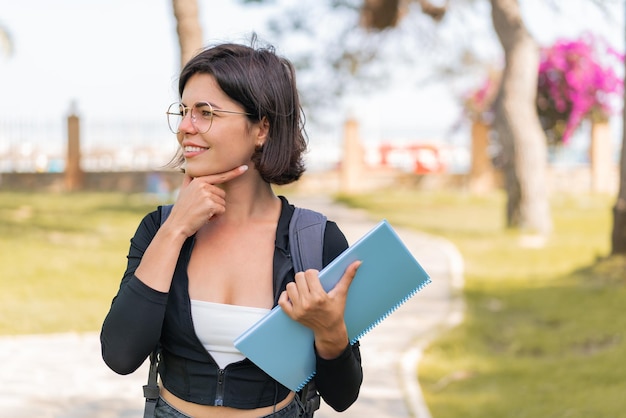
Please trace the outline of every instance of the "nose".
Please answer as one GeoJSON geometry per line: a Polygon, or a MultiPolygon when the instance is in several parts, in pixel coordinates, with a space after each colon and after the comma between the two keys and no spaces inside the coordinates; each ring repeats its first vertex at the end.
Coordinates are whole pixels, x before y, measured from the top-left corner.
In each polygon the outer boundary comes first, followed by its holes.
{"type": "Polygon", "coordinates": [[[191,111],[190,111],[185,115],[183,116],[180,122],[179,127],[179,132],[186,132],[184,133],[191,132],[195,132],[196,130],[194,123],[192,121],[193,116],[191,111]]]}

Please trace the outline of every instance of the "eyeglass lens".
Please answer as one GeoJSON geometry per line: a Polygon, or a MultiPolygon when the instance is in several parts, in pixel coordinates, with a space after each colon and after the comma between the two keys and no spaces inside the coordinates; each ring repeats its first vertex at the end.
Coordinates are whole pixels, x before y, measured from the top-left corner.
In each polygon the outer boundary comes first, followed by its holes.
{"type": "Polygon", "coordinates": [[[180,125],[182,121],[187,115],[191,111],[190,119],[193,126],[200,133],[206,133],[211,128],[213,116],[213,108],[209,103],[203,102],[198,102],[190,108],[186,107],[181,103],[175,103],[171,104],[167,112],[168,124],[171,131],[176,134],[180,132],[180,125]]]}

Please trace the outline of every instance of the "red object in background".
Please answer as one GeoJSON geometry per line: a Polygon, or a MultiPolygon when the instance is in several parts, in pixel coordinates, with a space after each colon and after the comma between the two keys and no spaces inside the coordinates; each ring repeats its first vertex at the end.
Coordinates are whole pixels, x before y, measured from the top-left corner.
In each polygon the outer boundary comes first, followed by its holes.
{"type": "Polygon", "coordinates": [[[407,147],[414,157],[415,162],[414,173],[417,174],[440,173],[445,172],[445,166],[442,160],[439,147],[432,145],[422,144],[420,145],[414,145],[407,147]]]}
{"type": "Polygon", "coordinates": [[[404,154],[405,158],[407,155],[412,162],[412,172],[416,174],[424,174],[443,173],[446,169],[441,152],[440,147],[429,144],[415,144],[404,146],[394,146],[390,144],[383,144],[379,147],[380,159],[381,165],[386,166],[392,165],[390,155],[393,154],[404,154]]]}

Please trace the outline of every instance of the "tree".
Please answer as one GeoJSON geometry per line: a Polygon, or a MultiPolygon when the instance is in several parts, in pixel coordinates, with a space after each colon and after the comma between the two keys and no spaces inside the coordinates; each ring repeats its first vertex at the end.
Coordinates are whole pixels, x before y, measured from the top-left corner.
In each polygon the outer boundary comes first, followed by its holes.
{"type": "MultiPolygon", "coordinates": [[[[619,189],[617,198],[613,210],[613,225],[611,239],[611,250],[613,255],[622,255],[626,254],[626,88],[623,88],[623,94],[624,98],[622,112],[623,127],[622,134],[622,145],[620,157],[620,166],[619,189]]],[[[624,84],[626,87],[626,70],[624,73],[624,84]]],[[[626,39],[626,26],[625,24],[624,33],[626,39]]],[[[626,6],[625,13],[626,15],[626,6]]]]}
{"type": "MultiPolygon", "coordinates": [[[[538,118],[536,107],[537,68],[539,61],[539,48],[527,29],[521,14],[518,0],[490,0],[492,24],[504,53],[506,66],[496,103],[495,139],[500,143],[501,153],[498,160],[505,173],[507,198],[506,216],[508,226],[517,227],[544,235],[548,234],[552,228],[545,178],[547,165],[547,140],[538,118]]],[[[363,27],[375,34],[382,34],[381,39],[393,29],[407,30],[402,27],[416,6],[436,22],[442,21],[452,1],[446,0],[434,2],[427,0],[328,0],[327,5],[335,14],[347,17],[346,11],[360,11],[359,27],[354,27],[352,33],[359,33],[363,27]]],[[[350,84],[341,73],[342,68],[350,68],[349,73],[359,75],[367,64],[391,61],[388,50],[398,45],[377,45],[365,38],[360,42],[354,42],[351,32],[345,31],[333,37],[341,44],[337,49],[337,43],[324,44],[320,48],[327,55],[334,57],[331,65],[335,72],[332,77],[326,77],[316,70],[316,76],[328,85],[333,80],[338,80],[339,88],[345,91],[350,84]]],[[[311,38],[314,33],[313,27],[320,25],[310,11],[310,7],[300,7],[300,13],[292,11],[281,18],[282,26],[295,31],[300,30],[311,38]]],[[[393,53],[394,60],[400,57],[406,59],[407,55],[420,56],[414,49],[405,48],[406,54],[393,53]]],[[[589,0],[606,13],[608,7],[602,0],[589,0]]],[[[304,61],[306,65],[317,65],[325,58],[315,57],[304,61]]],[[[468,1],[455,3],[455,11],[463,4],[472,6],[486,3],[468,1]]],[[[433,38],[432,34],[422,30],[421,38],[433,38]]],[[[456,62],[463,62],[463,72],[468,70],[466,60],[456,62]]],[[[456,41],[462,44],[468,37],[462,34],[463,38],[456,41]]],[[[556,2],[548,2],[553,8],[558,9],[556,2]]],[[[450,56],[450,48],[441,53],[450,56]]],[[[452,72],[441,72],[445,76],[452,72]]]]}
{"type": "Polygon", "coordinates": [[[202,30],[199,19],[198,6],[197,0],[172,0],[174,14],[177,24],[176,28],[180,47],[180,56],[181,68],[185,65],[190,58],[202,47],[202,30]]]}
{"type": "Polygon", "coordinates": [[[552,228],[546,185],[547,141],[536,112],[537,71],[539,60],[539,50],[536,43],[525,27],[517,0],[491,0],[493,25],[505,53],[505,67],[503,71],[500,89],[495,101],[495,113],[494,124],[498,139],[504,151],[502,163],[508,200],[506,210],[507,222],[509,226],[522,228],[543,234],[549,233],[552,228]]]}
{"type": "MultiPolygon", "coordinates": [[[[571,136],[578,128],[583,120],[591,121],[590,165],[592,191],[607,191],[608,185],[607,179],[611,174],[610,137],[608,129],[609,118],[614,113],[616,98],[621,100],[623,81],[616,74],[615,67],[623,62],[623,54],[618,53],[602,39],[590,33],[586,33],[576,39],[559,39],[550,46],[541,48],[537,89],[537,109],[540,121],[550,146],[557,147],[567,144],[571,136]]],[[[499,83],[500,73],[489,74],[481,86],[466,96],[464,107],[467,117],[474,123],[493,120],[494,91],[499,83]]]]}
{"type": "MultiPolygon", "coordinates": [[[[505,55],[505,64],[499,91],[496,98],[494,126],[503,151],[500,161],[504,170],[506,190],[508,199],[506,211],[507,225],[511,227],[518,227],[544,235],[549,233],[552,228],[545,178],[547,159],[547,148],[545,135],[540,125],[535,106],[539,50],[534,40],[525,27],[517,0],[490,0],[492,9],[492,21],[505,55]]],[[[403,13],[397,0],[365,0],[362,11],[366,16],[377,13],[385,18],[378,21],[372,18],[363,20],[375,30],[395,25],[403,13]]],[[[437,20],[441,20],[447,9],[448,1],[442,6],[435,6],[426,0],[418,0],[422,11],[437,20]]]]}

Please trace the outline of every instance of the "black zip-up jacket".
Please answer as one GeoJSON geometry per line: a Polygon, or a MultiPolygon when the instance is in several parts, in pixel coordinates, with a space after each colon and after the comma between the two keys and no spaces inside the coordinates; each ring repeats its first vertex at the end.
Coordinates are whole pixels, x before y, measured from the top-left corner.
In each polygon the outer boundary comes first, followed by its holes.
{"type": "MultiPolygon", "coordinates": [[[[181,250],[169,293],[158,292],[141,282],[134,274],[146,249],[160,227],[160,208],[144,217],[131,241],[127,267],[118,292],[104,321],[101,333],[102,358],[110,368],[119,374],[129,374],[137,369],[159,343],[161,348],[159,372],[163,386],[176,396],[187,401],[207,405],[220,405],[243,409],[250,409],[272,405],[286,397],[290,390],[277,382],[247,359],[229,365],[222,371],[197,337],[192,322],[188,285],[187,268],[194,240],[193,236],[186,240],[181,250]]],[[[356,400],[362,380],[361,359],[358,342],[348,346],[338,358],[326,361],[317,355],[315,382],[318,391],[327,404],[337,411],[344,411],[356,400]]],[[[273,263],[274,307],[287,283],[294,280],[294,271],[289,252],[288,226],[295,208],[282,196],[282,208],[277,228],[273,263]]],[[[324,238],[323,261],[326,265],[348,247],[345,237],[334,222],[328,221],[324,238]]]]}

